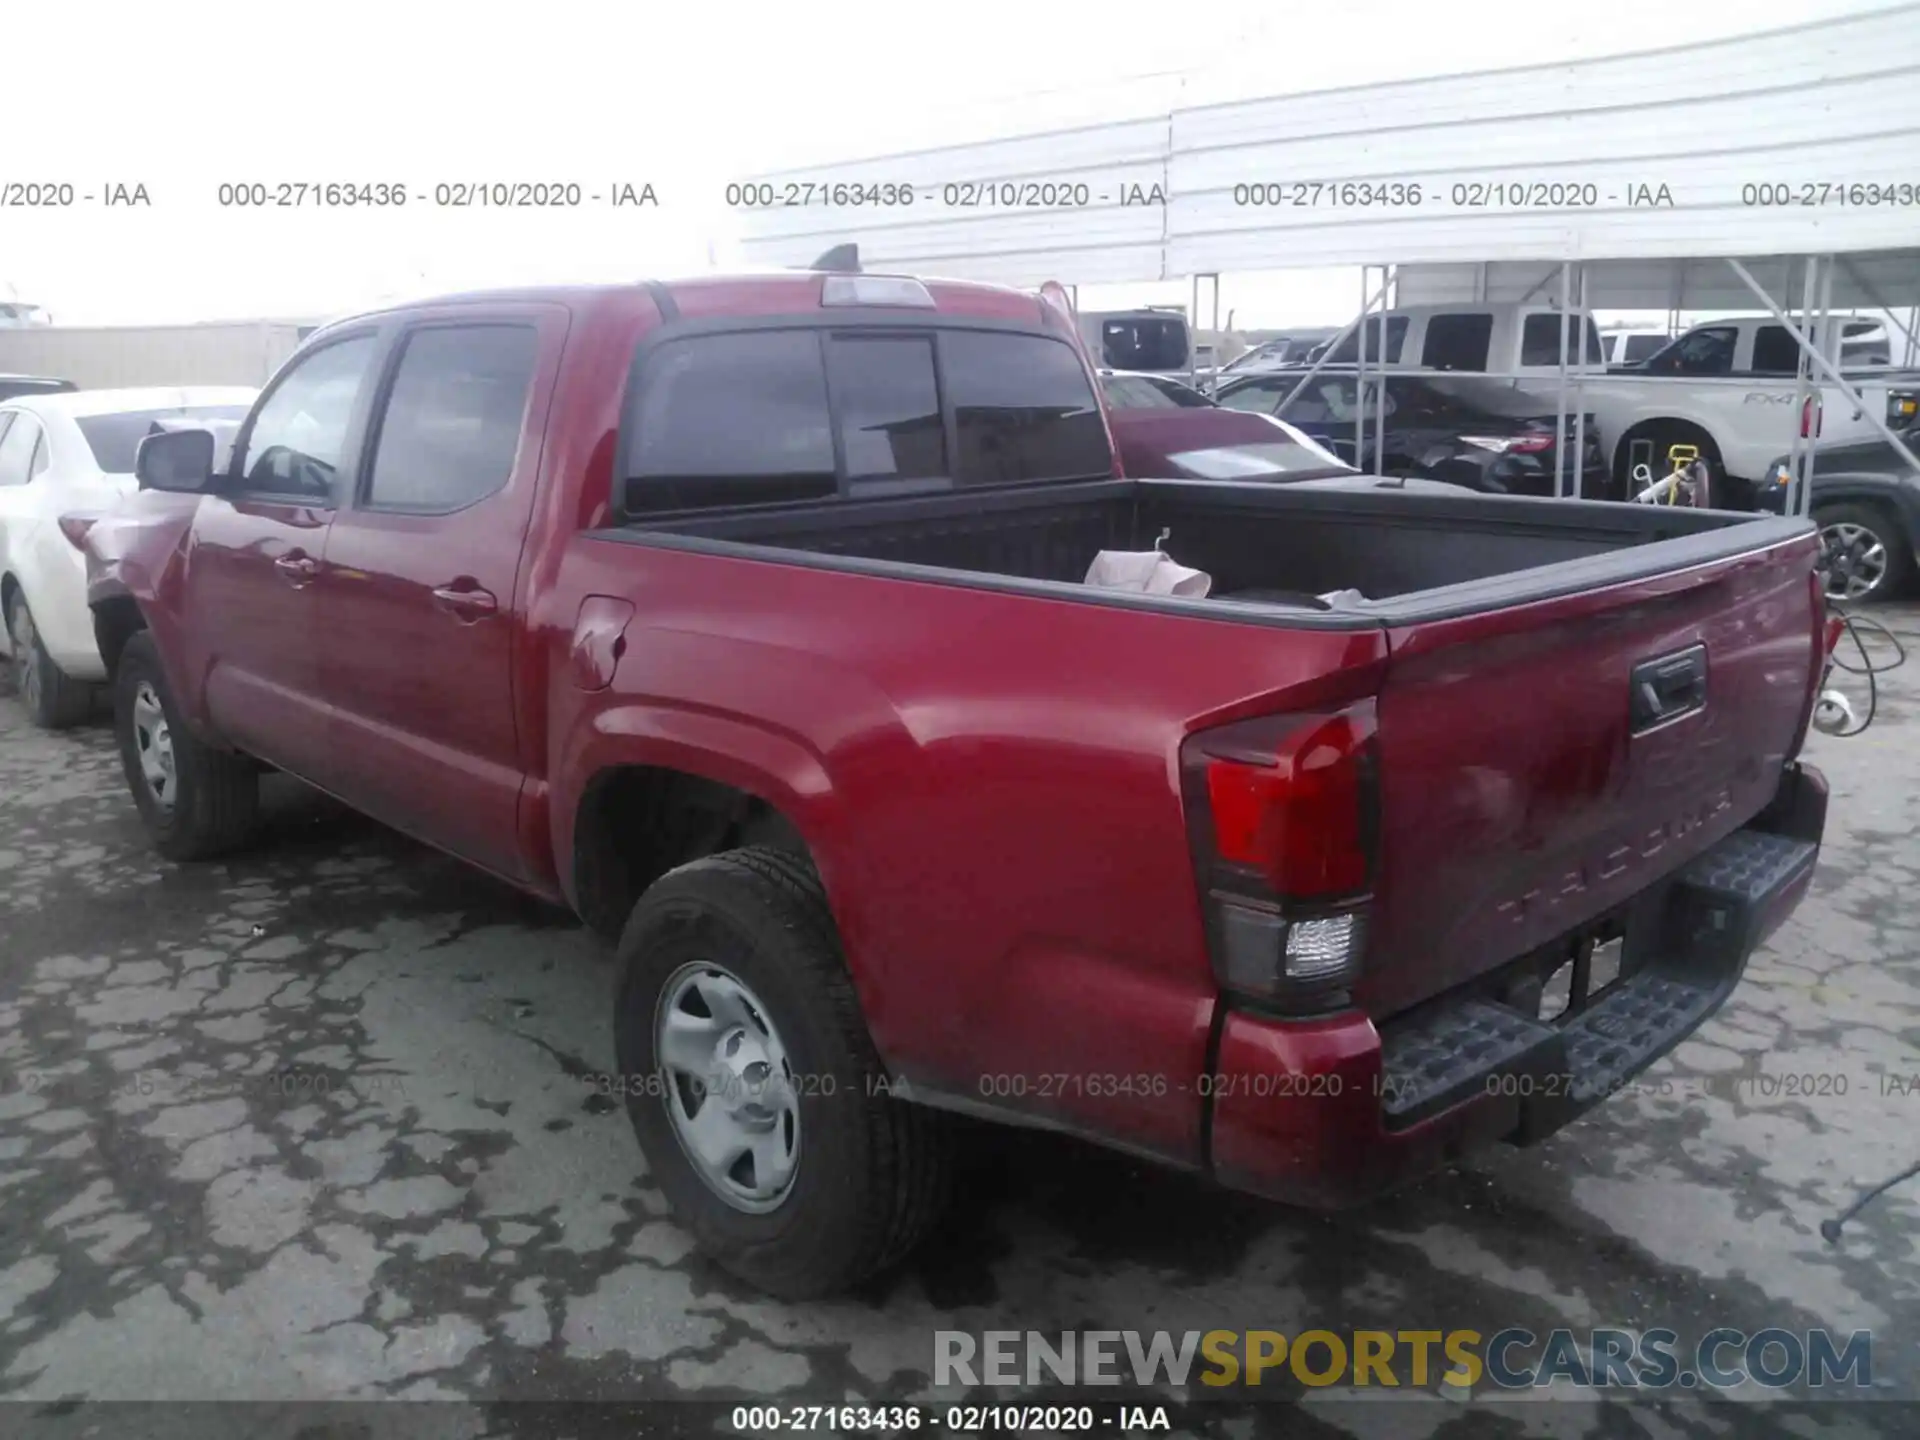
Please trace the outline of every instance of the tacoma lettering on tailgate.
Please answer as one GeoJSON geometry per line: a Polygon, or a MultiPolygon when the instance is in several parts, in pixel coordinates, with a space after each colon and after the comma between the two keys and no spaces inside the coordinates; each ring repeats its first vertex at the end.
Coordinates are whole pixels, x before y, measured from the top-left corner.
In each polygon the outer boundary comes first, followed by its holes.
{"type": "Polygon", "coordinates": [[[1516,898],[1500,903],[1495,913],[1519,924],[1546,910],[1586,894],[1591,888],[1614,880],[1644,862],[1659,858],[1669,846],[1702,828],[1732,807],[1732,791],[1724,788],[1681,815],[1637,833],[1627,841],[1574,866],[1516,898]]]}

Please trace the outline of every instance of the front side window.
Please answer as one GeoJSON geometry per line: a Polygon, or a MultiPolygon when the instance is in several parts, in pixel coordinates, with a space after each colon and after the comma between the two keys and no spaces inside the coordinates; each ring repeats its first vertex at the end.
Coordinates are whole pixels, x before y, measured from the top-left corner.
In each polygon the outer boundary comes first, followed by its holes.
{"type": "Polygon", "coordinates": [[[820,335],[809,329],[712,335],[668,342],[647,359],[634,414],[626,508],[632,513],[660,513],[684,509],[787,502],[831,496],[838,492],[837,465],[820,335]]]}
{"type": "Polygon", "coordinates": [[[864,336],[834,336],[828,343],[828,375],[836,410],[847,476],[851,480],[913,480],[945,477],[948,473],[944,425],[935,375],[933,342],[927,336],[864,336]]]}
{"type": "Polygon", "coordinates": [[[1649,368],[1660,373],[1707,375],[1724,375],[1732,372],[1738,332],[1734,327],[1713,327],[1691,332],[1674,341],[1649,362],[1649,368]]]}
{"type": "Polygon", "coordinates": [[[36,455],[40,450],[40,423],[24,413],[14,412],[11,423],[0,437],[0,487],[25,485],[30,480],[36,455]]]}
{"type": "Polygon", "coordinates": [[[514,468],[537,356],[538,332],[530,325],[490,324],[425,328],[407,338],[379,427],[367,495],[368,507],[448,512],[469,506],[504,487],[514,468]]]}
{"type": "Polygon", "coordinates": [[[955,480],[962,486],[1105,477],[1114,470],[1103,417],[1078,354],[1063,342],[1035,335],[954,330],[940,336],[942,371],[956,420],[955,480]]]}
{"type": "Polygon", "coordinates": [[[254,419],[239,466],[242,489],[255,492],[297,496],[323,503],[332,499],[334,477],[343,454],[354,409],[375,353],[375,337],[365,334],[329,345],[300,359],[264,401],[254,419]]]}

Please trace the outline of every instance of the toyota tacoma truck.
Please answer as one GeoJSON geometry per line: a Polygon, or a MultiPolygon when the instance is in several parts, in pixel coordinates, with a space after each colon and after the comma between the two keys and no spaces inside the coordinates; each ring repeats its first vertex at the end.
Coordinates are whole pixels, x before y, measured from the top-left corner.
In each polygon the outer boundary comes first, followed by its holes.
{"type": "Polygon", "coordinates": [[[163,856],[193,861],[247,842],[262,768],[285,770],[397,829],[572,910],[619,947],[612,1017],[620,1092],[655,1180],[706,1251],[768,1292],[799,1297],[840,1289],[902,1257],[940,1213],[959,1114],[1071,1132],[1282,1201],[1328,1207],[1361,1201],[1485,1142],[1537,1140],[1617,1090],[1711,1015],[1809,885],[1825,820],[1826,782],[1798,758],[1827,651],[1815,532],[1805,520],[1433,492],[1371,477],[1242,484],[1123,476],[1064,294],[847,272],[471,295],[383,310],[325,327],[276,374],[215,469],[211,438],[185,431],[144,441],[137,493],[86,531],[92,604],[131,795],[163,856]],[[1163,551],[1211,577],[1209,594],[1162,595],[1086,583],[1097,554],[1163,551]]]}

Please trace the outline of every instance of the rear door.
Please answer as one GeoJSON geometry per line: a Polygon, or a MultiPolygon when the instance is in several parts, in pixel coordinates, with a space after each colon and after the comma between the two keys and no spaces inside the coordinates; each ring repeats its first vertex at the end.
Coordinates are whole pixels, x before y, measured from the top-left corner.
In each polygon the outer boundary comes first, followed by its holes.
{"type": "MultiPolygon", "coordinates": [[[[1608,912],[1752,818],[1774,794],[1812,696],[1819,616],[1811,568],[1818,542],[1810,532],[1742,555],[1674,569],[1673,573],[1533,603],[1516,600],[1450,618],[1389,623],[1390,669],[1377,705],[1381,751],[1381,874],[1363,1000],[1375,1015],[1390,1014],[1533,950],[1608,912]],[[1649,709],[1648,680],[1660,703],[1649,709]]],[[[1523,573],[1483,584],[1490,595],[1526,583],[1523,573]]]]}
{"type": "Polygon", "coordinates": [[[342,333],[300,357],[276,377],[237,438],[228,473],[195,510],[184,632],[189,667],[205,677],[205,703],[216,730],[250,753],[326,787],[334,773],[329,706],[320,684],[314,590],[340,490],[361,443],[380,337],[372,327],[342,333]]]}
{"type": "Polygon", "coordinates": [[[516,822],[524,765],[515,713],[514,656],[526,629],[516,601],[520,564],[538,478],[542,428],[566,332],[567,311],[551,304],[424,311],[410,319],[387,358],[362,463],[327,537],[319,663],[324,686],[334,699],[333,744],[352,759],[333,788],[349,803],[415,836],[511,878],[524,874],[516,822]]]}

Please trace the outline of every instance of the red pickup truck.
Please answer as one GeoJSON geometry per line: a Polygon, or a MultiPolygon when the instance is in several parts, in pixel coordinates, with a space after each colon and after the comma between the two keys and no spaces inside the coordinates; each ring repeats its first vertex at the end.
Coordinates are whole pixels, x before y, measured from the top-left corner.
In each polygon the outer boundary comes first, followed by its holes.
{"type": "Polygon", "coordinates": [[[138,494],[88,532],[92,599],[132,795],[162,854],[192,860],[246,841],[261,767],[280,767],[408,834],[571,908],[618,945],[617,1078],[650,1168],[685,1224],[718,1260],[771,1292],[800,1297],[841,1287],[900,1257],[939,1213],[956,1112],[1069,1131],[1287,1202],[1335,1206],[1365,1198],[1483,1142],[1534,1140],[1600,1100],[1702,1023],[1809,885],[1826,816],[1825,781],[1797,761],[1826,655],[1815,532],[1802,520],[1422,491],[1367,477],[1247,484],[1123,477],[1065,304],[1005,288],[857,274],[798,274],[460,296],[344,320],[313,336],[268,386],[215,474],[211,437],[186,431],[145,441],[138,494]],[[1205,599],[1134,593],[1084,584],[1096,552],[1156,547],[1214,578],[1205,599]]]}

